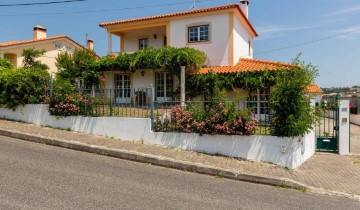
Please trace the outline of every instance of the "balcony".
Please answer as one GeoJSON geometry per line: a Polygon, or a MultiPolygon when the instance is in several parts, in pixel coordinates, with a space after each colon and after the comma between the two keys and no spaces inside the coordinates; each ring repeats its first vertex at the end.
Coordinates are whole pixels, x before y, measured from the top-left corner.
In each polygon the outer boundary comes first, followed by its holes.
{"type": "Polygon", "coordinates": [[[120,37],[120,53],[126,52],[131,53],[135,52],[146,47],[160,48],[168,45],[169,41],[169,26],[167,22],[162,23],[158,23],[154,25],[150,24],[146,25],[135,26],[127,27],[123,26],[115,28],[108,29],[108,53],[113,53],[112,46],[112,36],[114,35],[120,37]]]}

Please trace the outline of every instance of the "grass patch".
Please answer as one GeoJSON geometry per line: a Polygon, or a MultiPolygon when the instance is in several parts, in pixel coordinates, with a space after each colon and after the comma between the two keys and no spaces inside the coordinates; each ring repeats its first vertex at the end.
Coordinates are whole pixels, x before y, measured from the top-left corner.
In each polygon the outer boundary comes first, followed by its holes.
{"type": "Polygon", "coordinates": [[[289,185],[285,183],[281,183],[283,184],[278,185],[278,187],[286,189],[291,189],[293,188],[289,185]]]}
{"type": "Polygon", "coordinates": [[[223,179],[224,177],[225,176],[221,173],[220,173],[214,177],[218,179],[223,179]]]}
{"type": "Polygon", "coordinates": [[[359,166],[360,166],[360,160],[356,160],[358,161],[354,161],[353,164],[359,166]]]}

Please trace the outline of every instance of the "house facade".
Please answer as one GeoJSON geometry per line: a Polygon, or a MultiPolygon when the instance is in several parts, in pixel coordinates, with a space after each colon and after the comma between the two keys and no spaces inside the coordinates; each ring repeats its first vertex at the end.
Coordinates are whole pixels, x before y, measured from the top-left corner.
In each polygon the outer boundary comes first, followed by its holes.
{"type": "MultiPolygon", "coordinates": [[[[120,53],[132,53],[149,47],[160,48],[164,46],[179,47],[190,47],[198,49],[206,53],[208,59],[205,64],[207,66],[199,70],[198,74],[207,74],[210,70],[218,74],[235,74],[242,71],[262,71],[266,69],[273,70],[277,70],[279,65],[286,68],[292,65],[276,62],[253,59],[253,41],[258,35],[248,18],[248,11],[249,1],[245,0],[241,0],[238,4],[233,4],[208,8],[187,11],[147,17],[100,23],[100,27],[106,29],[108,36],[108,54],[114,53],[112,48],[113,44],[112,36],[116,36],[120,38],[119,47],[120,45],[120,53]]],[[[133,87],[153,87],[155,91],[154,98],[157,101],[170,100],[171,92],[180,86],[180,81],[165,71],[150,71],[136,70],[135,72],[111,71],[103,71],[103,84],[106,89],[114,89],[113,99],[117,102],[125,102],[130,103],[137,95],[129,90],[133,87]]],[[[241,95],[246,99],[246,103],[238,108],[249,107],[254,107],[256,115],[258,119],[266,118],[268,111],[269,88],[265,88],[251,92],[244,90],[235,90],[227,95],[231,98],[235,98],[241,95]]]]}
{"type": "MultiPolygon", "coordinates": [[[[240,58],[253,58],[253,39],[258,35],[248,19],[248,1],[241,1],[240,5],[234,4],[201,9],[187,11],[156,16],[108,22],[100,23],[100,26],[106,29],[108,34],[108,53],[114,53],[112,49],[113,42],[112,37],[117,35],[120,39],[120,53],[130,53],[150,47],[159,48],[164,46],[179,47],[191,47],[201,50],[207,54],[206,66],[234,66],[238,62],[240,58]]],[[[107,89],[114,88],[127,89],[133,87],[155,87],[155,100],[161,100],[168,99],[170,94],[174,88],[178,86],[179,82],[167,72],[161,71],[138,71],[134,72],[120,72],[108,71],[104,72],[104,84],[107,89]]],[[[121,99],[121,101],[127,101],[131,100],[131,94],[120,94],[129,96],[129,99],[121,99]]]]}
{"type": "MultiPolygon", "coordinates": [[[[60,53],[65,51],[72,52],[76,49],[80,49],[85,48],[78,43],[67,36],[63,35],[53,36],[47,37],[47,29],[43,27],[38,25],[33,28],[34,34],[33,39],[30,40],[6,42],[0,43],[0,58],[5,58],[9,59],[12,63],[14,67],[18,67],[22,66],[23,60],[22,54],[24,49],[33,48],[33,49],[44,50],[47,52],[38,59],[44,64],[49,65],[49,72],[53,73],[57,71],[56,62],[56,56],[60,53]]],[[[91,40],[88,44],[92,44],[91,40]]]]}

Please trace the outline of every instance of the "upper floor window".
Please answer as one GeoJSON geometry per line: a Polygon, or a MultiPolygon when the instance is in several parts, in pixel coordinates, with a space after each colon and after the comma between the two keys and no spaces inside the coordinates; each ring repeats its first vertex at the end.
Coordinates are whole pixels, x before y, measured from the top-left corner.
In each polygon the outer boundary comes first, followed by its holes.
{"type": "Polygon", "coordinates": [[[188,27],[188,41],[189,43],[200,42],[204,42],[209,41],[209,25],[202,25],[200,26],[196,26],[188,27]]]}
{"type": "Polygon", "coordinates": [[[66,46],[66,51],[71,52],[73,51],[73,48],[70,46],[66,46]]]}
{"type": "Polygon", "coordinates": [[[142,39],[139,39],[139,50],[142,50],[147,48],[148,46],[148,39],[146,38],[142,39]]]}
{"type": "Polygon", "coordinates": [[[58,43],[55,43],[55,49],[60,50],[62,49],[62,45],[58,43]]]}

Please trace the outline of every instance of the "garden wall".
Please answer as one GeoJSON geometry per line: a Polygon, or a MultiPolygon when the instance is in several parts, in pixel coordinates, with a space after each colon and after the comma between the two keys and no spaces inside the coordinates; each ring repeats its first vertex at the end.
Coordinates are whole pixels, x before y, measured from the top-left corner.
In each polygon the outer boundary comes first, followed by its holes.
{"type": "Polygon", "coordinates": [[[57,128],[65,129],[69,128],[74,131],[117,138],[124,140],[143,141],[147,143],[180,148],[195,151],[241,158],[258,161],[268,162],[285,167],[292,168],[298,167],[315,153],[315,134],[313,131],[304,137],[290,138],[282,138],[271,136],[250,136],[202,135],[191,133],[176,133],[152,132],[150,128],[150,119],[110,117],[65,117],[57,119],[56,117],[50,116],[47,110],[47,105],[27,105],[14,111],[2,108],[0,110],[0,117],[8,119],[57,128]]]}

